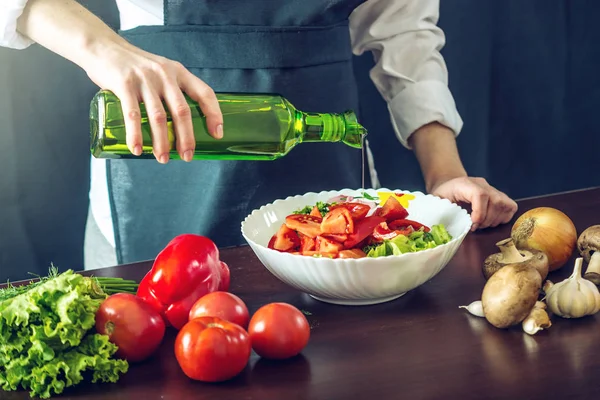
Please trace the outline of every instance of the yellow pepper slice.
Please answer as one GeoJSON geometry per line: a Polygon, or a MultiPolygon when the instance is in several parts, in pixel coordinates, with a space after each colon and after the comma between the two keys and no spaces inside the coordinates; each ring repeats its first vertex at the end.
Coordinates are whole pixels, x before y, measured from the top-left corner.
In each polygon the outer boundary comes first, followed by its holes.
{"type": "Polygon", "coordinates": [[[409,204],[409,201],[415,199],[415,196],[411,194],[404,194],[400,196],[397,195],[393,192],[377,192],[377,194],[379,198],[379,204],[383,206],[388,199],[388,198],[392,196],[395,197],[404,208],[408,208],[409,204]]]}

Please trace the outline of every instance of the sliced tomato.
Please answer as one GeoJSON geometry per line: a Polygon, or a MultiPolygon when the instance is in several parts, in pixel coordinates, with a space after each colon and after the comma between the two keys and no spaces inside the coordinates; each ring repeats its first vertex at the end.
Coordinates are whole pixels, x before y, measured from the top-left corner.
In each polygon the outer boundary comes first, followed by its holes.
{"type": "Polygon", "coordinates": [[[346,241],[348,237],[348,235],[346,234],[322,234],[321,236],[332,240],[337,242],[342,243],[346,241]]]}
{"type": "Polygon", "coordinates": [[[315,247],[318,252],[323,253],[334,253],[336,254],[345,247],[343,244],[321,236],[317,236],[315,247]]]}
{"type": "Polygon", "coordinates": [[[390,229],[386,226],[380,224],[380,225],[375,228],[372,236],[375,242],[381,242],[384,240],[389,240],[394,238],[400,235],[408,236],[415,231],[411,226],[402,227],[401,229],[390,229]]]}
{"type": "Polygon", "coordinates": [[[375,240],[380,242],[384,240],[388,240],[392,239],[400,234],[399,232],[391,229],[388,226],[385,222],[384,222],[375,227],[372,234],[372,235],[375,240]]]}
{"type": "Polygon", "coordinates": [[[330,206],[329,211],[342,207],[348,209],[350,212],[352,217],[355,222],[364,218],[368,213],[371,207],[366,204],[355,202],[347,202],[343,203],[340,203],[330,206]]]}
{"type": "Polygon", "coordinates": [[[322,215],[320,211],[317,206],[314,206],[309,215],[317,217],[322,218],[322,215]]]}
{"type": "Polygon", "coordinates": [[[300,238],[300,250],[301,252],[308,251],[314,251],[315,249],[315,239],[305,235],[301,234],[299,234],[300,238]]]}
{"type": "Polygon", "coordinates": [[[371,235],[376,226],[385,221],[383,217],[373,215],[373,216],[366,217],[355,224],[355,228],[353,234],[348,235],[348,239],[344,243],[344,247],[348,249],[352,248],[363,241],[371,235]]]}
{"type": "Polygon", "coordinates": [[[392,221],[391,220],[388,224],[389,228],[391,229],[401,229],[405,228],[409,226],[413,228],[414,230],[418,230],[422,228],[425,232],[429,232],[430,228],[427,226],[418,222],[412,220],[406,219],[397,219],[392,221]]]}
{"type": "Polygon", "coordinates": [[[354,232],[354,222],[351,215],[350,211],[344,207],[340,207],[329,211],[324,217],[322,221],[320,229],[322,233],[333,234],[349,234],[354,232]]]}
{"type": "Polygon", "coordinates": [[[301,255],[308,256],[317,256],[331,258],[336,258],[338,253],[327,253],[316,251],[306,251],[301,253],[303,254],[301,255]]]}
{"type": "Polygon", "coordinates": [[[273,238],[275,238],[272,245],[273,249],[284,252],[290,251],[296,249],[300,246],[300,239],[297,233],[293,230],[288,227],[283,223],[280,228],[273,238]]]}
{"type": "Polygon", "coordinates": [[[274,234],[269,241],[268,245],[267,247],[271,249],[275,250],[274,245],[276,238],[276,234],[274,234]]]}
{"type": "Polygon", "coordinates": [[[408,212],[400,203],[394,196],[390,196],[381,208],[378,208],[374,214],[375,215],[385,218],[387,222],[398,219],[403,219],[408,216],[408,212]]]}
{"type": "Polygon", "coordinates": [[[321,226],[322,218],[311,215],[301,214],[291,214],[286,217],[285,224],[288,228],[292,229],[312,238],[314,238],[320,234],[321,234],[321,226]]]}
{"type": "Polygon", "coordinates": [[[354,248],[356,249],[349,249],[341,250],[338,254],[338,258],[345,258],[343,259],[352,258],[363,258],[367,256],[365,252],[360,249],[354,248]]]}

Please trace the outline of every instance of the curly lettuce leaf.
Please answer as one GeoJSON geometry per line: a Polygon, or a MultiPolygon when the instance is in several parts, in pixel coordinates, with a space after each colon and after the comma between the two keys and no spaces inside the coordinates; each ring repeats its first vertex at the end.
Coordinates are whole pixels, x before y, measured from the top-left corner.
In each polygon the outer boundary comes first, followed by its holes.
{"type": "Polygon", "coordinates": [[[125,361],[110,359],[118,348],[109,342],[106,336],[87,334],[95,326],[95,315],[101,303],[107,296],[96,288],[92,280],[69,270],[38,285],[23,293],[4,301],[0,301],[0,388],[7,390],[17,390],[18,386],[31,390],[31,394],[46,398],[53,393],[60,393],[66,387],[79,383],[83,379],[81,372],[91,369],[94,381],[116,382],[119,372],[126,372],[128,365],[125,361]]]}
{"type": "Polygon", "coordinates": [[[447,243],[452,240],[451,236],[442,224],[437,224],[439,225],[433,225],[431,229],[431,233],[432,237],[436,244],[440,245],[443,244],[447,243]]]}
{"type": "Polygon", "coordinates": [[[392,255],[399,255],[404,253],[415,252],[437,247],[450,241],[452,237],[442,224],[432,225],[430,233],[422,230],[416,231],[408,235],[399,235],[378,245],[370,246],[364,250],[368,257],[382,257],[392,255]]]}
{"type": "Polygon", "coordinates": [[[67,271],[62,274],[27,292],[10,299],[0,302],[0,337],[5,338],[17,331],[24,328],[31,330],[31,341],[40,340],[55,343],[60,349],[63,345],[77,346],[86,332],[95,325],[95,314],[106,295],[93,291],[91,280],[71,271],[67,271]]]}
{"type": "Polygon", "coordinates": [[[19,385],[30,391],[31,397],[49,398],[53,395],[62,393],[65,388],[76,385],[84,380],[83,372],[92,371],[92,383],[99,382],[117,382],[120,375],[126,373],[128,369],[128,363],[124,360],[110,358],[117,350],[116,346],[108,341],[108,336],[97,334],[91,334],[84,337],[79,346],[73,348],[63,352],[56,353],[42,342],[36,342],[27,353],[9,362],[4,375],[0,375],[0,387],[5,390],[17,390],[19,385]]]}

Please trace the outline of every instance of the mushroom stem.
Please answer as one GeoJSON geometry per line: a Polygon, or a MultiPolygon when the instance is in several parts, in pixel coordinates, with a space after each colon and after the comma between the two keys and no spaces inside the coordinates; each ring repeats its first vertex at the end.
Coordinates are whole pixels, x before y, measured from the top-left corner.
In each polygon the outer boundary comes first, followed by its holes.
{"type": "Polygon", "coordinates": [[[588,264],[588,268],[587,271],[589,271],[593,272],[600,273],[600,252],[594,252],[591,256],[588,264]]]}
{"type": "Polygon", "coordinates": [[[496,246],[500,249],[502,256],[502,262],[506,264],[513,263],[519,263],[524,261],[528,259],[528,258],[522,255],[516,247],[512,238],[507,238],[496,243],[496,246]]]}
{"type": "Polygon", "coordinates": [[[600,251],[596,251],[591,254],[590,260],[588,264],[588,267],[584,275],[584,279],[591,280],[595,285],[600,285],[600,251]]]}

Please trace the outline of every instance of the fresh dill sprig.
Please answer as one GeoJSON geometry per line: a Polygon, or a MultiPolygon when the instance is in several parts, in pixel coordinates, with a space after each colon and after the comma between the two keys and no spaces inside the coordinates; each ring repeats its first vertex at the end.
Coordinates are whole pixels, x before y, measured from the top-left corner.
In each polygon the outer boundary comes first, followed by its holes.
{"type": "Polygon", "coordinates": [[[7,287],[0,289],[0,301],[2,301],[19,295],[28,291],[33,288],[38,286],[42,284],[48,280],[56,278],[59,274],[59,270],[52,263],[47,276],[40,276],[36,274],[30,272],[29,275],[35,276],[37,280],[31,280],[27,283],[25,283],[15,286],[9,281],[7,281],[7,287]]]}
{"type": "MultiPolygon", "coordinates": [[[[125,293],[136,294],[138,285],[138,283],[132,280],[126,280],[121,278],[107,277],[94,277],[89,278],[91,283],[92,281],[96,291],[100,290],[99,294],[105,294],[109,295],[117,293],[125,293]]],[[[7,281],[7,286],[0,289],[0,301],[4,301],[24,293],[42,284],[47,281],[55,278],[60,275],[58,268],[56,268],[52,263],[47,276],[41,276],[31,273],[28,274],[35,276],[37,280],[31,280],[27,283],[25,283],[15,286],[9,281],[7,281]]]]}

